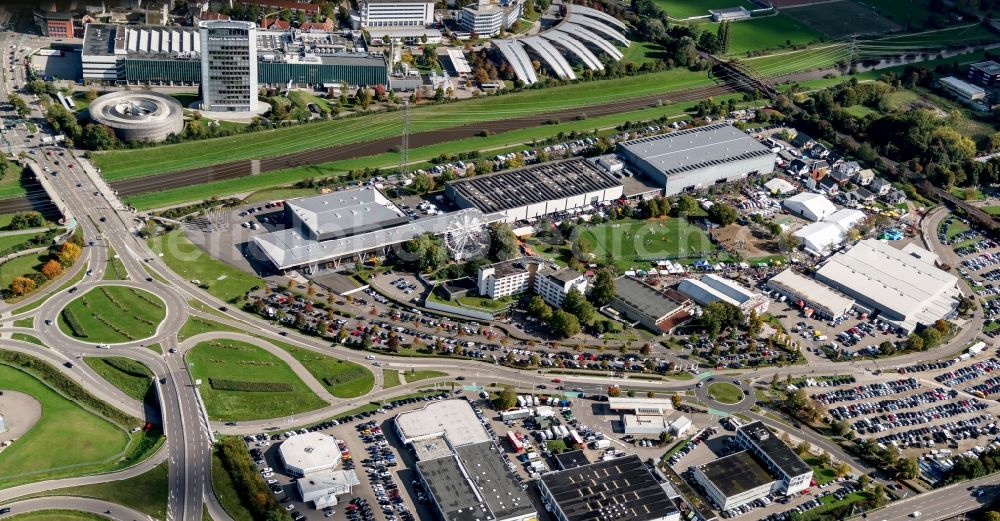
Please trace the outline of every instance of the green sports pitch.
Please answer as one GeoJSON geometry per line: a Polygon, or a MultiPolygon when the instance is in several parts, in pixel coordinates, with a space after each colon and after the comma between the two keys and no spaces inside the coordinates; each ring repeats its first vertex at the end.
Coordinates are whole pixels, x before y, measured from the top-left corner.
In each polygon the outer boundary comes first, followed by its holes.
{"type": "Polygon", "coordinates": [[[578,240],[584,250],[589,249],[596,259],[604,260],[610,256],[618,263],[627,266],[630,262],[663,259],[681,259],[698,258],[715,253],[717,249],[703,230],[683,219],[670,218],[665,220],[647,221],[616,221],[587,228],[580,236],[578,240]]]}

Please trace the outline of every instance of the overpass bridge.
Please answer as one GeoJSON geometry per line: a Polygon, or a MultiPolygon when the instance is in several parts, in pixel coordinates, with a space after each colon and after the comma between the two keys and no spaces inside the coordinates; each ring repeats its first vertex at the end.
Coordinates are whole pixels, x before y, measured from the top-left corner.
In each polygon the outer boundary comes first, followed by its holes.
{"type": "Polygon", "coordinates": [[[712,64],[712,74],[725,82],[734,84],[738,90],[751,93],[755,93],[768,98],[776,98],[779,94],[772,81],[767,78],[748,65],[735,60],[728,60],[703,52],[702,56],[712,64]]]}
{"type": "Polygon", "coordinates": [[[30,172],[44,190],[50,201],[60,216],[59,223],[72,227],[74,219],[68,207],[60,194],[55,189],[47,173],[33,161],[27,160],[26,166],[30,172]]]}

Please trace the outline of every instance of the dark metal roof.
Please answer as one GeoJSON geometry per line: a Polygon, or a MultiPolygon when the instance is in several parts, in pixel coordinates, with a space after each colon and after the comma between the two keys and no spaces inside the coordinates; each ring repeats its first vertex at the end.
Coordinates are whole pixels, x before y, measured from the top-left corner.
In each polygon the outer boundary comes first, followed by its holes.
{"type": "Polygon", "coordinates": [[[743,435],[761,450],[776,465],[789,476],[797,476],[812,471],[810,467],[789,447],[774,434],[769,428],[759,421],[738,428],[738,434],[743,435]]]}
{"type": "Polygon", "coordinates": [[[676,292],[667,294],[631,277],[622,277],[616,280],[615,291],[615,298],[638,310],[655,321],[668,317],[680,309],[686,299],[676,292]]]}
{"type": "Polygon", "coordinates": [[[549,492],[568,521],[596,521],[615,520],[642,521],[661,518],[679,511],[660,485],[636,454],[625,457],[607,460],[562,471],[545,474],[540,478],[541,483],[549,492]]]}
{"type": "Polygon", "coordinates": [[[450,182],[449,187],[453,192],[485,213],[497,212],[527,205],[576,196],[621,186],[621,182],[613,176],[605,172],[584,159],[572,159],[564,161],[537,165],[519,169],[464,179],[450,182]]]}
{"type": "Polygon", "coordinates": [[[714,460],[699,467],[711,483],[723,494],[728,498],[775,481],[775,479],[749,451],[741,451],[731,455],[714,460]]]}

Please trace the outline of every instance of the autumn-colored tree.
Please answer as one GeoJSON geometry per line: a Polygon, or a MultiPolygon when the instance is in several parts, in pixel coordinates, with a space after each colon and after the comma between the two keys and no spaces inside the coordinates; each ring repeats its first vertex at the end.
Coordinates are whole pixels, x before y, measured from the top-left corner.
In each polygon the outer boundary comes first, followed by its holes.
{"type": "Polygon", "coordinates": [[[20,277],[20,276],[13,279],[10,285],[11,292],[16,296],[24,295],[31,292],[36,288],[36,284],[32,279],[25,277],[20,277]]]}
{"type": "Polygon", "coordinates": [[[81,254],[81,248],[72,242],[65,242],[60,247],[57,255],[60,263],[64,266],[72,265],[81,254]]]}
{"type": "Polygon", "coordinates": [[[41,269],[41,273],[45,275],[49,279],[53,279],[59,276],[62,272],[62,266],[59,261],[55,259],[51,259],[43,265],[41,269]]]}

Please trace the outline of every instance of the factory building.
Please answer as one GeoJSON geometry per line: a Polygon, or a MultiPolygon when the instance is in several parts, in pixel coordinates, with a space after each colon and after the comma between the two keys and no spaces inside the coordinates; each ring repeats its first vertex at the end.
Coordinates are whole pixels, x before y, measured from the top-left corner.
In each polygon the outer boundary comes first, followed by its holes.
{"type": "Polygon", "coordinates": [[[783,201],[783,206],[789,213],[814,222],[818,222],[833,214],[837,211],[836,207],[831,201],[821,194],[807,192],[803,192],[788,198],[783,201]]]}
{"type": "Polygon", "coordinates": [[[618,154],[635,169],[664,187],[664,195],[669,196],[729,182],[755,174],[769,173],[773,171],[776,155],[773,151],[739,129],[729,124],[722,123],[664,134],[646,137],[618,144],[618,154]]]}
{"type": "Polygon", "coordinates": [[[980,102],[986,98],[986,91],[981,87],[954,77],[948,76],[938,80],[943,89],[953,95],[960,101],[967,103],[980,102]]]}
{"type": "Polygon", "coordinates": [[[835,319],[846,315],[854,305],[854,300],[835,291],[811,279],[798,274],[791,269],[787,269],[773,277],[767,282],[768,288],[777,292],[788,299],[792,304],[802,310],[807,315],[817,315],[826,319],[835,319]]]}
{"type": "Polygon", "coordinates": [[[950,317],[956,310],[960,293],[957,277],[936,267],[933,262],[933,255],[921,255],[915,252],[920,247],[910,246],[907,253],[881,241],[869,239],[861,241],[843,253],[833,256],[817,269],[815,276],[817,280],[853,298],[858,309],[869,314],[878,313],[879,318],[895,325],[905,332],[911,332],[921,325],[932,325],[936,320],[950,317]]]}
{"type": "Polygon", "coordinates": [[[766,297],[759,293],[746,288],[735,282],[713,274],[707,274],[698,279],[686,279],[681,281],[677,288],[679,292],[686,295],[699,305],[704,306],[717,301],[727,302],[741,309],[745,315],[754,309],[759,315],[764,313],[768,310],[769,301],[766,297]]]}
{"type": "Polygon", "coordinates": [[[611,308],[625,316],[629,320],[634,321],[652,331],[657,332],[668,332],[690,318],[694,307],[689,299],[676,291],[668,289],[661,291],[643,282],[630,277],[622,277],[616,280],[615,293],[610,304],[611,308]]]}
{"type": "MultiPolygon", "coordinates": [[[[182,85],[199,85],[202,80],[202,39],[198,28],[108,24],[87,24],[85,31],[81,57],[84,80],[119,84],[182,85]]],[[[326,84],[373,85],[388,84],[387,60],[380,55],[352,52],[353,45],[338,34],[256,30],[256,81],[261,86],[285,87],[291,79],[293,86],[304,87],[326,84]]],[[[246,70],[249,63],[240,66],[246,70]]]]}
{"type": "Polygon", "coordinates": [[[361,26],[366,29],[377,32],[378,27],[425,27],[434,24],[434,2],[430,0],[361,0],[360,4],[361,16],[361,26]]]}
{"type": "Polygon", "coordinates": [[[679,521],[681,516],[679,510],[656,479],[638,456],[630,455],[622,458],[616,458],[544,474],[537,480],[542,500],[558,521],[592,521],[596,519],[619,519],[633,521],[679,521]]]}
{"type": "Polygon", "coordinates": [[[497,521],[534,521],[539,516],[522,487],[523,483],[509,468],[493,434],[481,422],[468,401],[455,399],[432,402],[420,409],[399,414],[394,421],[396,432],[402,442],[410,447],[417,461],[414,467],[441,519],[463,521],[488,520],[497,521]]]}
{"type": "Polygon", "coordinates": [[[207,111],[220,112],[257,112],[258,102],[256,24],[252,22],[238,21],[205,21],[198,24],[201,42],[201,80],[202,108],[207,111]]]}
{"type": "Polygon", "coordinates": [[[446,196],[462,208],[475,208],[486,214],[501,213],[506,221],[528,220],[559,212],[577,209],[617,200],[623,196],[623,186],[618,179],[584,159],[571,159],[563,161],[536,165],[524,168],[452,181],[447,184],[446,196]]]}

